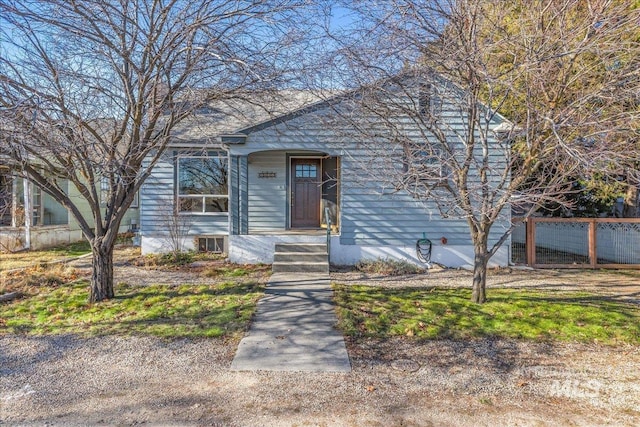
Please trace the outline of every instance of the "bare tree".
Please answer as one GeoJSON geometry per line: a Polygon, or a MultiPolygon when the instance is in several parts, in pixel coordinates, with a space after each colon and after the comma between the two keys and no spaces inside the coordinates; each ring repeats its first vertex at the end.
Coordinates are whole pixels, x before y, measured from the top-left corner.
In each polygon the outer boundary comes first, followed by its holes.
{"type": "Polygon", "coordinates": [[[0,168],[0,227],[4,226],[8,226],[12,225],[12,192],[13,194],[12,187],[13,187],[12,176],[7,173],[1,173],[3,172],[0,168]]]}
{"type": "Polygon", "coordinates": [[[9,0],[0,2],[0,155],[7,158],[13,170],[25,176],[68,209],[91,244],[93,256],[90,302],[113,298],[113,247],[122,218],[137,192],[164,151],[176,126],[205,103],[239,97],[248,92],[275,86],[281,81],[290,62],[281,55],[291,44],[296,34],[286,29],[289,12],[298,4],[285,0],[261,1],[225,0],[186,1],[182,0],[50,0],[46,1],[9,0]],[[107,181],[106,209],[101,208],[99,192],[101,181],[107,181]],[[82,204],[90,206],[91,219],[82,214],[82,204]],[[61,187],[62,180],[69,183],[74,192],[61,187]]]}
{"type": "Polygon", "coordinates": [[[512,227],[494,229],[496,222],[509,224],[510,208],[519,209],[525,217],[547,201],[567,205],[566,193],[571,190],[565,177],[595,171],[606,174],[637,157],[638,92],[640,47],[637,38],[628,36],[637,26],[640,12],[625,2],[565,0],[545,0],[537,2],[468,0],[401,0],[384,2],[356,2],[352,9],[360,19],[331,42],[339,48],[331,57],[334,75],[344,75],[343,87],[361,87],[350,100],[353,108],[336,107],[338,122],[348,121],[352,130],[345,138],[356,138],[368,152],[361,169],[368,182],[380,182],[379,191],[404,192],[429,205],[436,205],[442,215],[466,220],[475,252],[472,301],[484,303],[488,261],[509,237],[512,227]]]}
{"type": "Polygon", "coordinates": [[[167,206],[162,213],[162,220],[166,233],[165,243],[167,244],[175,260],[179,258],[180,254],[184,251],[186,240],[188,237],[188,233],[192,225],[192,218],[186,215],[182,215],[172,206],[167,206]]]}
{"type": "Polygon", "coordinates": [[[14,178],[8,169],[0,168],[0,252],[11,252],[22,248],[21,241],[22,233],[19,226],[23,225],[23,219],[24,215],[20,215],[22,209],[17,204],[17,200],[14,199],[14,178]]]}

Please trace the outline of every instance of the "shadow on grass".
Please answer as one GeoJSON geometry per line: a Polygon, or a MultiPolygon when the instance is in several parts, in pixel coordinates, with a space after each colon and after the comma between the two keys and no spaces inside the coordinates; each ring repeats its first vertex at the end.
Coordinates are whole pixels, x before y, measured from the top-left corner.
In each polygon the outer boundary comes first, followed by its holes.
{"type": "Polygon", "coordinates": [[[438,368],[454,373],[461,369],[481,367],[501,374],[526,366],[537,366],[542,356],[556,357],[559,342],[568,342],[616,346],[640,344],[640,305],[628,302],[612,300],[609,296],[560,291],[529,291],[510,289],[490,290],[488,303],[481,305],[470,303],[471,290],[434,288],[417,290],[413,288],[393,289],[362,286],[335,285],[340,328],[346,336],[349,351],[359,363],[370,364],[389,363],[399,359],[413,359],[423,366],[438,368]]]}
{"type": "Polygon", "coordinates": [[[62,334],[77,334],[82,336],[127,335],[148,335],[167,338],[226,337],[246,330],[263,288],[258,283],[227,283],[219,285],[184,285],[176,287],[160,286],[138,287],[118,286],[116,298],[95,304],[87,304],[88,293],[86,284],[69,285],[44,290],[39,294],[0,308],[0,316],[4,319],[0,324],[0,333],[14,333],[39,335],[62,334]]]}
{"type": "Polygon", "coordinates": [[[525,339],[539,342],[550,341],[567,341],[594,342],[614,345],[622,343],[640,344],[640,305],[626,301],[618,301],[607,296],[561,291],[528,291],[509,289],[494,289],[489,292],[489,302],[481,305],[470,302],[471,291],[467,289],[390,289],[361,286],[336,285],[336,298],[341,328],[345,334],[356,339],[363,338],[385,339],[391,337],[406,337],[419,340],[466,339],[525,339]]]}
{"type": "Polygon", "coordinates": [[[226,283],[215,285],[193,285],[189,284],[174,286],[159,285],[141,286],[119,285],[114,300],[126,300],[138,298],[151,298],[159,295],[163,295],[169,298],[185,297],[201,295],[206,295],[214,297],[237,295],[244,295],[248,293],[259,292],[264,291],[264,285],[254,282],[239,283],[227,282],[226,283]],[[166,288],[160,293],[156,292],[158,288],[166,288]]]}
{"type": "MultiPolygon", "coordinates": [[[[602,307],[606,307],[611,310],[624,314],[640,312],[640,292],[627,293],[621,294],[596,294],[584,292],[546,290],[547,295],[539,296],[535,295],[531,296],[526,295],[526,290],[519,288],[513,288],[523,293],[518,296],[518,300],[534,303],[543,303],[587,305],[598,308],[602,307]]],[[[492,297],[490,301],[501,301],[508,302],[508,297],[500,296],[496,297],[492,297]]]]}

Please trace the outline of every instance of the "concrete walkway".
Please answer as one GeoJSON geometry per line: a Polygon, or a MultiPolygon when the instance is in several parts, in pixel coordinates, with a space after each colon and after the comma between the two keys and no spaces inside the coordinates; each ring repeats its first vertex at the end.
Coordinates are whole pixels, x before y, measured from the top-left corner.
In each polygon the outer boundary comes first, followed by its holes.
{"type": "Polygon", "coordinates": [[[330,286],[328,274],[316,273],[275,273],[268,284],[264,297],[258,302],[257,311],[249,331],[241,341],[231,365],[232,370],[306,371],[311,372],[349,372],[351,368],[343,337],[335,327],[337,320],[332,299],[333,292],[330,286]]]}

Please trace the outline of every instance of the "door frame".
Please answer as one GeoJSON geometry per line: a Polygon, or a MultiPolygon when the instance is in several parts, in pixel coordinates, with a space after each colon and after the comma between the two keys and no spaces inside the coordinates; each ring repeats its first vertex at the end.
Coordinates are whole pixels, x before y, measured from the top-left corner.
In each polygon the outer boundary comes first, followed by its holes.
{"type": "MultiPolygon", "coordinates": [[[[291,209],[292,201],[292,188],[293,184],[292,179],[293,170],[292,166],[293,160],[301,159],[318,160],[319,164],[320,182],[322,182],[322,173],[323,159],[327,155],[317,154],[287,154],[287,201],[286,205],[287,213],[287,230],[302,230],[305,228],[296,228],[292,227],[292,207],[291,209]]],[[[320,189],[319,196],[318,205],[322,206],[322,189],[320,189]]],[[[321,223],[322,213],[319,212],[320,223],[318,225],[318,229],[320,229],[321,223]]],[[[308,228],[312,230],[316,228],[308,228]]]]}

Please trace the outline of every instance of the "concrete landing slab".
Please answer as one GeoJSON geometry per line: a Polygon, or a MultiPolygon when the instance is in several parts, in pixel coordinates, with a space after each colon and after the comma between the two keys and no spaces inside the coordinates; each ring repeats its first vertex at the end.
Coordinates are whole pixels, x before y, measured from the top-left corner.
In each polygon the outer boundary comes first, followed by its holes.
{"type": "Polygon", "coordinates": [[[310,372],[350,372],[351,367],[343,337],[335,327],[337,320],[332,299],[333,292],[330,286],[328,274],[300,273],[275,273],[268,284],[263,298],[258,302],[256,314],[249,331],[241,341],[231,365],[232,370],[303,371],[310,372]]]}

